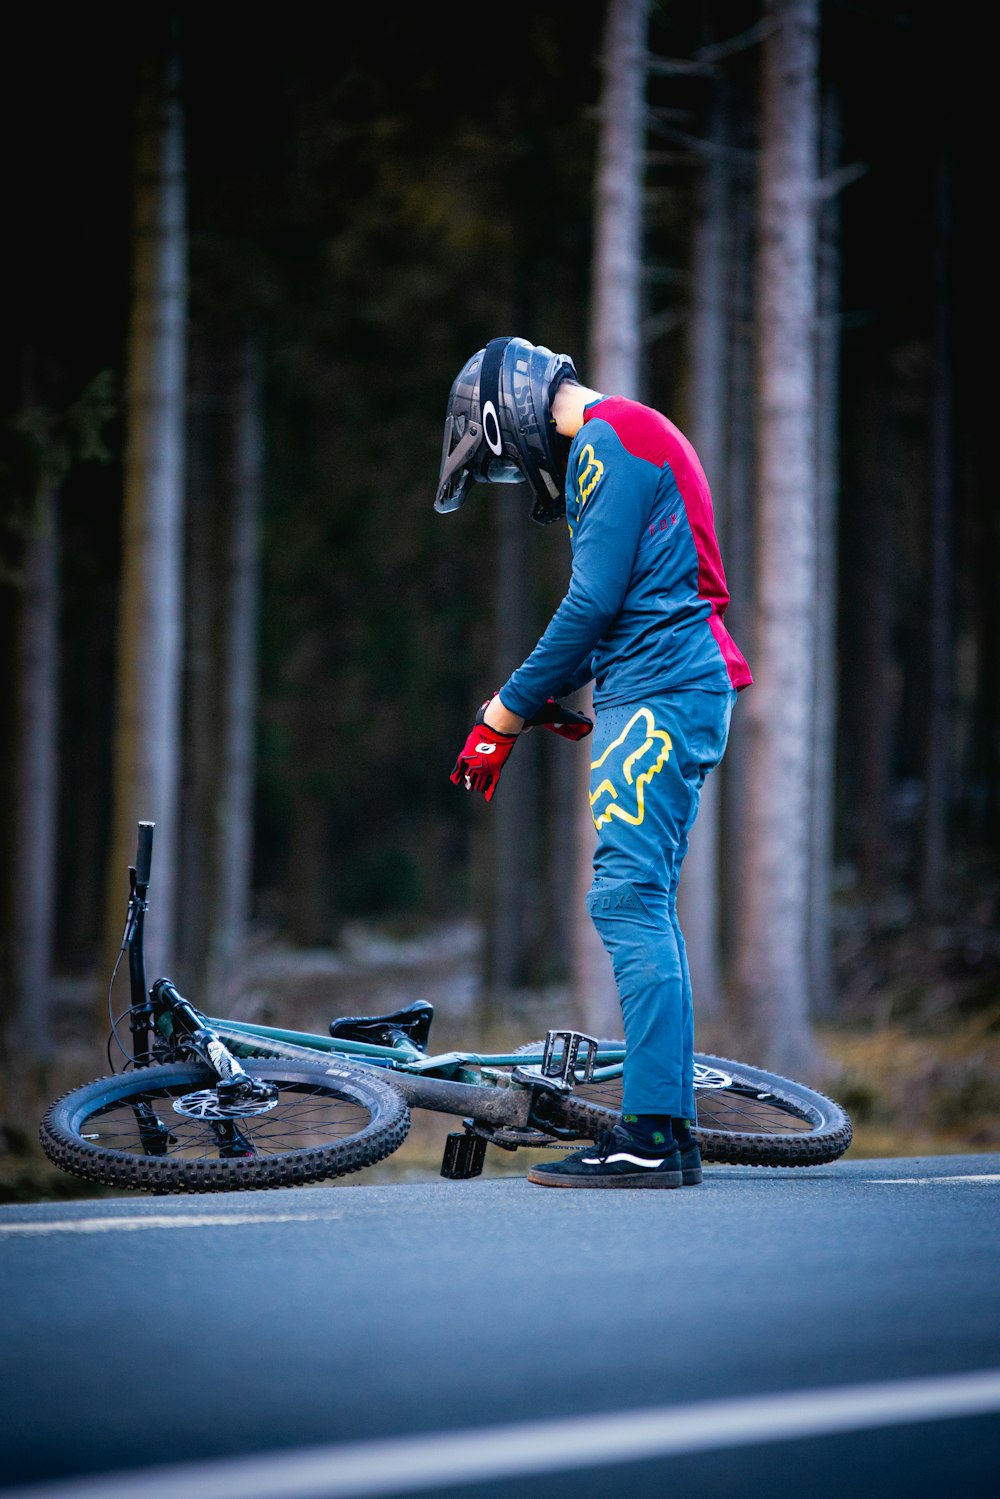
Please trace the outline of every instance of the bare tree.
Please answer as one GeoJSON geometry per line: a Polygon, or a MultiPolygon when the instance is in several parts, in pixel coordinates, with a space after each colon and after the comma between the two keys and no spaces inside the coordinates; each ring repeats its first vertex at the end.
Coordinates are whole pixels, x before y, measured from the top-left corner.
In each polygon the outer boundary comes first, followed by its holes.
{"type": "Polygon", "coordinates": [[[9,1117],[24,1116],[34,1080],[51,1056],[50,990],[56,842],[58,679],[58,510],[55,481],[43,477],[24,547],[21,583],[15,622],[12,774],[15,793],[11,803],[11,860],[7,891],[10,905],[9,970],[11,993],[3,1028],[9,1117]]]}
{"type": "Polygon", "coordinates": [[[3,763],[11,790],[0,828],[7,857],[0,896],[0,971],[6,1001],[0,1008],[0,1049],[7,1064],[7,1105],[13,1118],[32,1107],[54,1053],[51,1020],[53,966],[57,955],[55,924],[58,896],[66,882],[67,852],[60,840],[59,791],[64,769],[59,751],[61,650],[62,507],[65,481],[74,468],[91,460],[108,461],[104,430],[117,411],[110,370],[96,375],[71,404],[60,410],[36,402],[36,355],[31,348],[23,350],[22,409],[7,430],[21,456],[7,473],[18,476],[6,522],[17,560],[0,562],[0,576],[8,586],[4,603],[11,605],[10,710],[3,724],[3,763]]]}
{"type": "Polygon", "coordinates": [[[746,844],[735,977],[746,1042],[765,1063],[793,1074],[812,1074],[818,1059],[809,1019],[808,905],[816,581],[815,338],[817,293],[816,242],[818,0],[768,0],[767,13],[774,26],[764,42],[759,183],[757,569],[754,687],[748,692],[742,732],[748,737],[747,802],[744,817],[746,844]]]}
{"type": "MultiPolygon", "coordinates": [[[[727,626],[737,641],[752,642],[753,596],[755,588],[754,535],[756,445],[754,357],[755,347],[754,327],[756,212],[754,173],[756,162],[756,123],[735,110],[732,125],[734,160],[727,228],[732,247],[727,261],[731,315],[727,348],[726,436],[723,472],[723,511],[721,519],[726,575],[732,598],[726,617],[727,626]]],[[[718,873],[723,910],[737,911],[742,901],[742,853],[745,847],[744,815],[749,747],[743,725],[749,691],[735,707],[734,726],[723,763],[715,773],[722,803],[721,854],[718,873]]],[[[719,935],[729,999],[734,933],[728,927],[719,935]]]]}
{"type": "Polygon", "coordinates": [[[137,822],[143,818],[157,824],[152,893],[156,905],[147,940],[150,968],[162,973],[172,954],[177,835],[176,820],[180,739],[180,684],[182,629],[182,539],[186,338],[186,233],[183,126],[176,57],[167,49],[144,64],[136,121],[133,239],[133,285],[125,396],[127,435],[114,749],[114,809],[108,880],[108,938],[115,946],[120,935],[124,872],[134,857],[137,822]]]}
{"type": "Polygon", "coordinates": [[[185,813],[181,833],[185,878],[178,900],[180,953],[199,990],[224,998],[237,984],[241,945],[245,940],[250,907],[257,686],[257,640],[260,557],[259,537],[264,457],[260,357],[252,339],[225,338],[223,352],[199,355],[197,386],[192,392],[188,541],[189,622],[183,792],[185,813]]]}
{"type": "Polygon", "coordinates": [[[948,167],[943,152],[935,166],[935,218],[933,366],[933,386],[931,396],[931,460],[929,592],[929,708],[925,748],[925,793],[920,866],[920,901],[925,916],[939,915],[943,899],[948,842],[948,823],[952,762],[950,726],[953,712],[953,526],[952,476],[953,468],[951,344],[950,184],[948,167]]]}
{"type": "MultiPolygon", "coordinates": [[[[609,0],[603,51],[603,82],[600,106],[600,138],[596,182],[595,239],[590,342],[586,382],[604,392],[631,397],[638,394],[639,366],[646,80],[649,0],[609,0]]],[[[581,781],[577,822],[575,917],[572,978],[575,1013],[594,1034],[618,1033],[622,1022],[611,965],[585,907],[585,895],[591,882],[596,835],[590,809],[588,757],[581,757],[581,781]]]]}
{"type": "Polygon", "coordinates": [[[891,643],[898,619],[895,587],[898,515],[901,509],[900,476],[905,467],[896,420],[886,420],[885,399],[872,390],[864,408],[862,443],[865,452],[864,501],[868,532],[858,565],[857,686],[852,696],[856,725],[857,831],[860,884],[865,898],[872,901],[883,887],[889,869],[891,844],[889,811],[892,774],[892,749],[894,726],[899,710],[899,688],[891,643]]]}
{"type": "Polygon", "coordinates": [[[228,608],[221,645],[224,664],[221,762],[223,777],[216,821],[217,841],[215,880],[217,911],[209,948],[209,987],[222,989],[225,975],[233,975],[240,946],[246,935],[252,883],[253,811],[257,685],[257,644],[261,516],[264,468],[262,380],[259,351],[251,340],[244,340],[239,348],[230,404],[229,482],[230,510],[225,561],[228,608]]]}
{"type": "Polygon", "coordinates": [[[832,926],[837,706],[837,592],[839,444],[840,262],[840,120],[839,101],[831,91],[824,100],[820,152],[824,186],[818,224],[817,429],[817,568],[812,780],[811,797],[812,824],[810,844],[809,989],[813,1015],[830,1017],[834,1008],[832,926]]]}

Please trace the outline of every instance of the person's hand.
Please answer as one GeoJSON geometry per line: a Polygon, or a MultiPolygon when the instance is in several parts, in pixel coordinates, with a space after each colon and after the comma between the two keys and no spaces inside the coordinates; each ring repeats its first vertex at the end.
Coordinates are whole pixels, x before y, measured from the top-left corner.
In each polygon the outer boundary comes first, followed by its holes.
{"type": "Polygon", "coordinates": [[[492,728],[482,721],[485,704],[477,716],[477,722],[470,732],[449,779],[456,785],[464,784],[467,790],[481,792],[487,801],[492,800],[504,766],[517,740],[517,733],[506,734],[492,728]]]}
{"type": "Polygon", "coordinates": [[[550,697],[543,706],[523,722],[526,729],[540,726],[544,726],[560,736],[572,741],[580,741],[593,731],[593,721],[588,717],[565,707],[550,697]]]}

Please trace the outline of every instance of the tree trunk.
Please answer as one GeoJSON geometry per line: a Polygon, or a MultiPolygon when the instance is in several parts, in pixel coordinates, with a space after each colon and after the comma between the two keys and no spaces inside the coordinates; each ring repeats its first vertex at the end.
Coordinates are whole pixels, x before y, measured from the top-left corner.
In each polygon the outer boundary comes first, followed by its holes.
{"type": "Polygon", "coordinates": [[[974,600],[974,632],[976,668],[971,689],[972,718],[969,751],[967,805],[975,821],[971,840],[973,845],[986,850],[1000,848],[1000,736],[997,711],[1000,704],[1000,641],[994,620],[993,600],[1000,571],[1000,513],[992,487],[985,479],[982,483],[972,479],[971,526],[972,567],[970,584],[974,600]]]}
{"type": "Polygon", "coordinates": [[[887,420],[877,393],[865,405],[863,472],[869,476],[863,500],[866,523],[857,571],[856,647],[848,650],[848,658],[856,661],[856,687],[851,694],[857,771],[857,847],[860,891],[869,902],[884,890],[890,870],[890,833],[889,812],[893,727],[898,709],[899,688],[894,669],[892,639],[895,626],[895,517],[901,507],[897,474],[902,465],[896,422],[887,420]]]}
{"type": "Polygon", "coordinates": [[[951,786],[953,673],[952,660],[952,570],[953,560],[952,515],[952,397],[950,315],[950,198],[947,165],[941,160],[937,163],[934,298],[934,376],[931,419],[931,476],[929,544],[930,566],[929,611],[929,710],[925,750],[925,791],[920,870],[920,898],[923,914],[931,919],[942,913],[948,843],[948,818],[951,786]]]}
{"type": "Polygon", "coordinates": [[[182,831],[184,879],[179,905],[184,966],[199,992],[227,999],[235,987],[250,908],[255,747],[260,522],[263,449],[259,359],[251,342],[227,340],[223,352],[200,359],[192,424],[188,564],[190,586],[187,713],[185,755],[185,813],[182,831]]]}
{"type": "MultiPolygon", "coordinates": [[[[732,247],[729,266],[732,313],[727,351],[728,377],[726,407],[728,415],[725,458],[724,561],[731,601],[725,620],[736,641],[747,648],[752,643],[753,598],[755,587],[754,538],[756,438],[754,403],[754,246],[756,235],[755,195],[752,172],[738,155],[733,177],[730,228],[732,247]]],[[[749,756],[743,721],[748,693],[741,696],[734,713],[733,729],[721,771],[722,819],[720,878],[722,910],[737,913],[743,902],[742,855],[745,845],[744,817],[749,756]]],[[[728,922],[720,938],[729,1000],[735,933],[728,922]]],[[[738,139],[748,158],[755,157],[756,140],[744,141],[745,123],[738,139]]]]}
{"type": "Polygon", "coordinates": [[[592,299],[589,379],[601,391],[626,396],[637,395],[640,348],[640,295],[642,262],[645,105],[649,0],[609,0],[604,53],[604,77],[600,109],[601,126],[596,184],[595,254],[592,299]]]}
{"type": "Polygon", "coordinates": [[[764,44],[760,178],[760,246],[758,296],[758,484],[757,624],[753,656],[755,685],[748,691],[744,727],[749,749],[746,820],[747,847],[736,976],[745,1033],[755,1056],[778,1071],[810,1075],[819,1060],[809,1024],[808,905],[816,564],[815,376],[818,0],[771,0],[766,10],[776,25],[764,44]]]}
{"type": "MultiPolygon", "coordinates": [[[[809,895],[809,988],[814,1016],[829,1018],[834,1010],[832,926],[837,709],[837,549],[840,305],[839,195],[826,198],[819,219],[817,379],[817,578],[811,814],[812,818],[809,895]]],[[[831,95],[826,99],[821,154],[824,179],[828,179],[840,162],[840,127],[838,101],[831,95]]]]}
{"type": "Polygon", "coordinates": [[[153,978],[169,968],[174,946],[182,618],[182,531],[186,330],[186,232],[182,120],[175,62],[159,59],[147,67],[138,111],[135,174],[133,297],[127,359],[125,487],[114,744],[114,810],[108,881],[107,939],[117,948],[127,894],[127,866],[134,861],[138,820],[156,823],[147,942],[148,971],[153,978]]]}
{"type": "Polygon", "coordinates": [[[209,989],[222,994],[237,981],[238,956],[246,936],[251,901],[253,854],[253,801],[256,759],[257,643],[260,572],[260,532],[263,497],[264,452],[261,366],[259,353],[253,343],[245,340],[237,355],[238,363],[230,401],[230,464],[225,589],[228,605],[223,638],[224,689],[222,700],[221,784],[217,818],[216,907],[209,949],[209,989]]]}
{"type": "Polygon", "coordinates": [[[51,1057],[50,987],[55,899],[56,851],[58,676],[58,560],[57,507],[54,484],[42,488],[34,525],[24,547],[22,592],[18,601],[14,643],[13,780],[11,811],[11,862],[9,872],[11,990],[4,1019],[4,1052],[8,1118],[24,1118],[40,1073],[51,1057]]]}
{"type": "MultiPolygon", "coordinates": [[[[596,189],[595,255],[588,371],[581,374],[584,382],[604,392],[633,398],[638,392],[642,229],[643,163],[649,0],[609,0],[604,49],[604,77],[600,109],[601,123],[596,189]]],[[[574,897],[575,923],[572,980],[575,1014],[593,1034],[617,1034],[621,1028],[620,1009],[611,964],[586,909],[585,898],[591,882],[596,836],[589,800],[589,755],[581,758],[574,897]]],[[[587,692],[581,695],[582,711],[593,711],[587,692]]]]}
{"type": "Polygon", "coordinates": [[[188,353],[188,409],[186,431],[186,490],[184,552],[185,588],[185,630],[183,676],[183,734],[178,856],[185,875],[177,891],[176,982],[193,992],[202,992],[207,968],[210,867],[218,746],[216,704],[220,681],[218,644],[219,614],[216,581],[220,566],[220,430],[224,423],[225,381],[208,339],[193,326],[188,353]]]}

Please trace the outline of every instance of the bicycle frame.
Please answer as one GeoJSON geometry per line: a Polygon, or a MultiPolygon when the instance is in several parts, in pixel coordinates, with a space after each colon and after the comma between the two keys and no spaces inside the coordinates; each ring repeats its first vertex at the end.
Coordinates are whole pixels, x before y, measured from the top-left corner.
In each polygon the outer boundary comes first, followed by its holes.
{"type": "MultiPolygon", "coordinates": [[[[523,1065],[540,1065],[543,1059],[543,1047],[536,1053],[517,1052],[479,1053],[454,1051],[429,1055],[402,1040],[391,1047],[213,1017],[206,1017],[209,1025],[218,1030],[223,1039],[258,1041],[277,1048],[296,1048],[286,1054],[299,1056],[303,1050],[324,1054],[333,1054],[400,1072],[464,1081],[463,1072],[473,1075],[473,1069],[508,1068],[523,1065]]],[[[585,1074],[582,1066],[579,1070],[579,1081],[600,1081],[621,1075],[624,1048],[602,1047],[596,1052],[601,1062],[585,1074]]]]}
{"type": "Polygon", "coordinates": [[[537,1052],[479,1053],[449,1052],[429,1056],[402,1041],[392,1047],[209,1017],[207,1023],[226,1045],[243,1057],[262,1054],[300,1060],[314,1060],[331,1055],[391,1072],[392,1083],[412,1107],[475,1119],[481,1125],[524,1129],[537,1126],[556,1138],[561,1131],[537,1118],[535,1108],[538,1092],[566,1092],[576,1083],[620,1076],[625,1051],[618,1049],[596,1052],[604,1066],[591,1066],[592,1057],[578,1068],[574,1042],[578,1035],[572,1032],[549,1032],[549,1042],[537,1052]]]}

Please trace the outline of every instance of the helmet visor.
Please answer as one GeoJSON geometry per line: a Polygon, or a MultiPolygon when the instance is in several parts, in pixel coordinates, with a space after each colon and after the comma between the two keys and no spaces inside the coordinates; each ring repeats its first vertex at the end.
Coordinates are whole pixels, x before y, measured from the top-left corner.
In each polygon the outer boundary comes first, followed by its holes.
{"type": "Polygon", "coordinates": [[[455,420],[450,412],[445,423],[441,465],[435,501],[435,509],[443,514],[460,509],[474,480],[473,470],[478,452],[482,446],[482,438],[478,427],[469,426],[459,441],[455,441],[455,420]]]}

